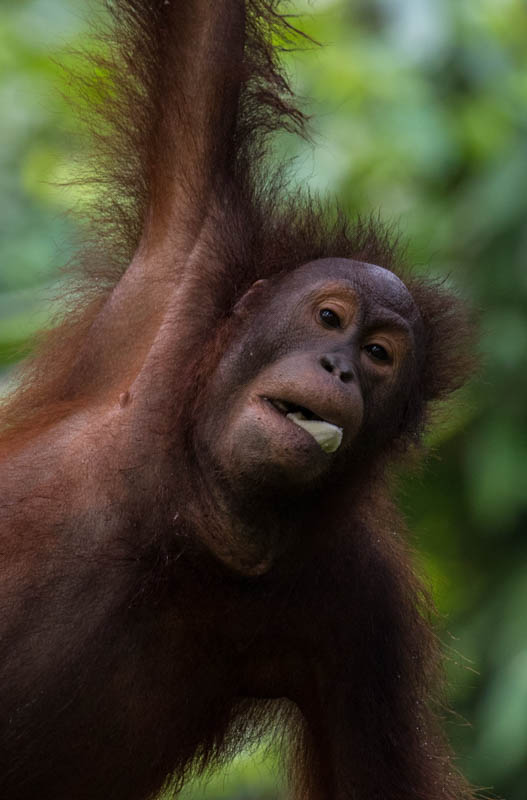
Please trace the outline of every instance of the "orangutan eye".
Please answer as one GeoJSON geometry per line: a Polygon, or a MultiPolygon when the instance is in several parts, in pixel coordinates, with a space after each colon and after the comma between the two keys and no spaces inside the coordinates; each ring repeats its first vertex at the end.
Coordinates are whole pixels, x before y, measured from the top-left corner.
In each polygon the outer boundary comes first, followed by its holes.
{"type": "Polygon", "coordinates": [[[365,345],[364,349],[370,356],[376,360],[383,362],[389,362],[390,358],[389,354],[386,349],[382,346],[375,343],[365,345]]]}
{"type": "Polygon", "coordinates": [[[319,316],[321,320],[326,326],[334,328],[341,328],[341,321],[338,315],[332,310],[327,308],[322,308],[319,313],[319,316]]]}

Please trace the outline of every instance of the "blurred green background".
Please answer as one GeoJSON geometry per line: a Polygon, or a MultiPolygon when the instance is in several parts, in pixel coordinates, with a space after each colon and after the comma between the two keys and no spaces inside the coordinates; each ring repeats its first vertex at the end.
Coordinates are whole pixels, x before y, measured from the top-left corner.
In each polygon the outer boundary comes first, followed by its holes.
{"type": "MultiPolygon", "coordinates": [[[[410,257],[425,271],[446,276],[481,312],[483,368],[478,379],[450,406],[430,438],[432,450],[421,470],[402,481],[401,494],[419,557],[433,587],[449,661],[452,704],[458,715],[448,726],[463,769],[474,782],[509,800],[527,800],[527,123],[527,6],[520,0],[317,0],[307,5],[299,0],[293,8],[307,13],[300,23],[326,47],[286,56],[291,76],[313,117],[314,147],[295,145],[298,179],[319,191],[335,193],[350,211],[379,209],[383,217],[396,222],[410,242],[410,257]]],[[[87,44],[86,4],[78,0],[0,0],[0,380],[4,382],[32,332],[46,322],[46,299],[59,289],[58,267],[70,257],[76,222],[66,214],[80,192],[51,185],[71,176],[73,159],[82,148],[78,122],[60,95],[71,91],[66,74],[51,57],[67,62],[63,47],[87,44]]],[[[279,798],[273,757],[240,757],[228,771],[184,795],[195,798],[279,798]]]]}

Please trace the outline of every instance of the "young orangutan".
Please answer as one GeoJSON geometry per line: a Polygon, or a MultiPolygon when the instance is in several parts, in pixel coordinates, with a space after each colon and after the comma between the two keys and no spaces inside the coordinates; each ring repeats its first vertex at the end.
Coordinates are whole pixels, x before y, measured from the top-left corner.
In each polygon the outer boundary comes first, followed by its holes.
{"type": "Polygon", "coordinates": [[[275,41],[297,35],[274,0],[116,0],[110,4],[114,28],[112,48],[98,60],[97,97],[104,93],[101,75],[111,75],[103,110],[107,127],[94,125],[102,186],[94,222],[99,247],[84,255],[85,299],[46,340],[27,367],[20,387],[4,406],[0,444],[1,638],[0,797],[4,800],[143,800],[172,789],[266,732],[288,731],[293,796],[308,800],[466,800],[472,793],[454,767],[432,707],[437,684],[438,651],[425,594],[411,567],[401,523],[386,493],[386,470],[421,436],[429,404],[460,386],[470,362],[465,314],[451,294],[405,271],[385,233],[374,224],[331,222],[316,202],[282,192],[280,170],[271,178],[264,160],[267,135],[281,128],[302,130],[304,122],[277,62],[275,41]]]}

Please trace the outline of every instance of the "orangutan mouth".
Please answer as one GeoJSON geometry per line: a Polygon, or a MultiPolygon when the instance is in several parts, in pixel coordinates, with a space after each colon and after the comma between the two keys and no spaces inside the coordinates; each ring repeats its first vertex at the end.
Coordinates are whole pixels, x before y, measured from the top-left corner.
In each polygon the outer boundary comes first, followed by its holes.
{"type": "Polygon", "coordinates": [[[268,399],[269,403],[290,421],[303,429],[310,434],[324,452],[330,454],[336,452],[341,445],[343,434],[343,429],[323,419],[308,408],[289,402],[277,399],[268,399]]]}

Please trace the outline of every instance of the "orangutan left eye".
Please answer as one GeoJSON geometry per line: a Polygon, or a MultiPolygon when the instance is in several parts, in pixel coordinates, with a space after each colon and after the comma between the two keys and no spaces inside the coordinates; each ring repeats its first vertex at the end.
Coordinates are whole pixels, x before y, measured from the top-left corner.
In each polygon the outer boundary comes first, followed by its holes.
{"type": "Polygon", "coordinates": [[[370,356],[376,360],[383,362],[390,362],[390,356],[386,349],[382,346],[373,342],[372,344],[367,345],[363,348],[370,356]]]}

